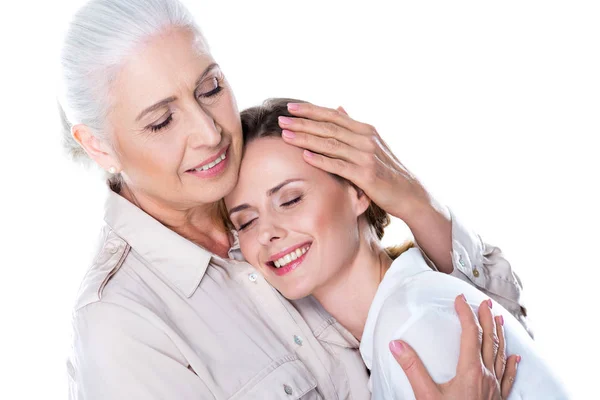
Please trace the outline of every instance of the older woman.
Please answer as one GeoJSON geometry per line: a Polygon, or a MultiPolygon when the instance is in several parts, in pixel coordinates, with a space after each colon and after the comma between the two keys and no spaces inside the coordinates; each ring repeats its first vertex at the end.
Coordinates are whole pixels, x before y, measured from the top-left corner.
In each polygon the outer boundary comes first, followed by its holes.
{"type": "MultiPolygon", "coordinates": [[[[109,399],[200,398],[232,399],[301,398],[305,399],[368,398],[366,369],[358,353],[356,341],[310,297],[291,304],[265,282],[250,265],[227,256],[234,240],[219,220],[218,203],[235,185],[242,155],[241,124],[234,96],[191,16],[176,0],[92,0],[78,12],[67,34],[62,57],[63,91],[60,98],[64,111],[67,145],[75,157],[90,159],[110,174],[102,241],[92,265],[84,279],[74,312],[74,349],[69,365],[72,398],[109,399]]],[[[307,161],[326,170],[334,169],[363,189],[379,205],[408,223],[419,245],[440,271],[456,275],[490,292],[524,323],[520,297],[521,284],[497,248],[485,245],[437,205],[414,177],[390,153],[372,127],[354,121],[340,112],[308,105],[291,110],[298,119],[283,120],[290,142],[330,157],[307,153],[307,161]]],[[[461,373],[457,383],[443,388],[450,397],[457,391],[475,398],[499,394],[500,371],[494,376],[475,356],[470,368],[480,374],[461,373]],[[466,394],[463,387],[478,388],[466,394]]],[[[425,371],[408,350],[398,356],[422,387],[427,387],[425,371]]],[[[496,358],[493,342],[495,329],[485,325],[484,351],[496,358]]]]}

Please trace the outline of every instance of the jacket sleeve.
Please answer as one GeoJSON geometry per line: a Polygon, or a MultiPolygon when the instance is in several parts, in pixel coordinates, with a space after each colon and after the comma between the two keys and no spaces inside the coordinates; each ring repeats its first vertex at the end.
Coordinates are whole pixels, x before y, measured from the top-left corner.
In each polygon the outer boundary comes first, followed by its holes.
{"type": "Polygon", "coordinates": [[[523,326],[533,338],[533,334],[527,315],[527,310],[524,304],[522,295],[523,287],[521,280],[513,270],[511,265],[498,247],[483,242],[479,235],[465,227],[454,214],[450,211],[452,222],[452,260],[454,268],[451,274],[456,277],[474,286],[489,296],[507,309],[523,326]]]}

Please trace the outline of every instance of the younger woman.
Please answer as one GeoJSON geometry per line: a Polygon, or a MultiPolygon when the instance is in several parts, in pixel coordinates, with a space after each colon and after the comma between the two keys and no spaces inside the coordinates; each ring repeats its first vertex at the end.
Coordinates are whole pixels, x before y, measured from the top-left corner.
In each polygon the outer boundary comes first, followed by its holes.
{"type": "MultiPolygon", "coordinates": [[[[279,117],[291,117],[287,109],[288,99],[274,99],[242,113],[245,149],[237,186],[224,200],[230,220],[238,234],[240,249],[245,259],[259,269],[268,281],[286,297],[293,300],[312,295],[343,325],[360,341],[361,354],[371,373],[371,389],[375,399],[406,399],[415,398],[406,376],[389,351],[388,345],[392,340],[403,339],[417,350],[434,380],[439,383],[449,380],[456,374],[460,342],[460,324],[453,306],[453,299],[463,292],[474,308],[488,296],[455,277],[433,272],[419,249],[410,245],[386,250],[379,241],[390,218],[358,188],[337,176],[308,165],[303,158],[303,151],[284,142],[279,117]]],[[[488,300],[505,332],[507,353],[522,355],[518,376],[509,399],[566,399],[565,390],[535,349],[533,341],[515,318],[503,307],[488,300]]]]}

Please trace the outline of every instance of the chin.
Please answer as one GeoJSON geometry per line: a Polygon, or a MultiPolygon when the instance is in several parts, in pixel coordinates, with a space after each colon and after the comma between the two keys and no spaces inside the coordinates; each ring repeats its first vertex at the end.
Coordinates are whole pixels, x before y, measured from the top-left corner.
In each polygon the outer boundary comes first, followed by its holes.
{"type": "Polygon", "coordinates": [[[230,193],[234,189],[237,182],[237,172],[234,165],[230,165],[224,173],[218,180],[211,182],[202,182],[196,183],[192,190],[192,197],[205,204],[218,202],[230,193]]]}
{"type": "Polygon", "coordinates": [[[290,300],[296,300],[301,299],[308,296],[312,294],[312,290],[309,289],[305,287],[301,287],[297,286],[295,287],[287,287],[284,289],[280,290],[281,294],[286,298],[290,300]]]}

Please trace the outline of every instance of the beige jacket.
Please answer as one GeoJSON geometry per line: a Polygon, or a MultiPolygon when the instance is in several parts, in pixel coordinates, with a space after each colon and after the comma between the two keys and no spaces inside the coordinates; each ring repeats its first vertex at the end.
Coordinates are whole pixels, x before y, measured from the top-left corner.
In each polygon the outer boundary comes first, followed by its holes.
{"type": "MultiPolygon", "coordinates": [[[[216,256],[171,231],[117,194],[110,192],[106,204],[105,221],[99,250],[83,281],[73,314],[73,350],[68,362],[71,399],[261,399],[369,399],[370,394],[367,388],[368,374],[358,351],[359,343],[310,297],[291,303],[270,287],[260,274],[245,262],[216,256]]],[[[519,302],[522,285],[498,249],[485,245],[457,223],[453,223],[455,274],[489,292],[501,303],[524,322],[519,302]]],[[[239,252],[234,247],[229,255],[239,259],[239,252]]]]}

